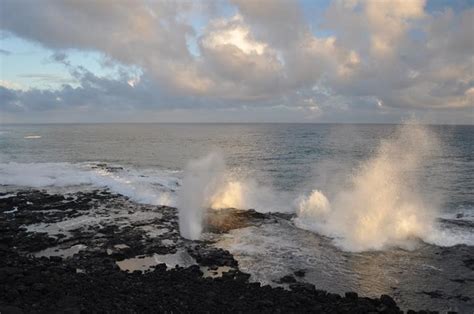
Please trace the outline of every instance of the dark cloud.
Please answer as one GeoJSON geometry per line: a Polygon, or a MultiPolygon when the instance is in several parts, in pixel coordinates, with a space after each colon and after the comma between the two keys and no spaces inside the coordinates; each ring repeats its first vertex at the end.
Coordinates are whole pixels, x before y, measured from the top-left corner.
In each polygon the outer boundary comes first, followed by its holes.
{"type": "Polygon", "coordinates": [[[58,52],[53,53],[50,58],[52,62],[56,62],[61,63],[67,66],[70,66],[70,62],[68,60],[68,55],[64,52],[60,51],[56,51],[58,52]]]}

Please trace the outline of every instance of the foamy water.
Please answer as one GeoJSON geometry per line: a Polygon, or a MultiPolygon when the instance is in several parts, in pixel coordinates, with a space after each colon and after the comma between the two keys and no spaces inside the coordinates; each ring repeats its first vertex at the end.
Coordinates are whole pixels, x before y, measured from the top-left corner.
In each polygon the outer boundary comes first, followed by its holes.
{"type": "Polygon", "coordinates": [[[175,205],[175,190],[179,184],[179,179],[172,174],[162,170],[152,169],[124,169],[123,167],[110,165],[108,169],[100,163],[80,163],[76,164],[66,163],[25,163],[9,162],[7,163],[0,163],[0,184],[5,185],[12,185],[38,188],[55,187],[62,187],[88,185],[100,188],[108,188],[113,192],[127,196],[137,202],[158,205],[175,205]]]}

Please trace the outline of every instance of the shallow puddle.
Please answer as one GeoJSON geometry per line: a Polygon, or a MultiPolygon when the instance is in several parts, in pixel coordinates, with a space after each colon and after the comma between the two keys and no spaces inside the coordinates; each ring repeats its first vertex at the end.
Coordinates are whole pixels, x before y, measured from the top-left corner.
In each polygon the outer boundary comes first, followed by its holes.
{"type": "Polygon", "coordinates": [[[208,267],[202,267],[200,268],[203,274],[203,277],[218,278],[223,276],[223,273],[227,272],[233,269],[232,267],[226,266],[222,266],[215,269],[211,269],[208,267]]]}
{"type": "Polygon", "coordinates": [[[116,249],[120,249],[118,250],[129,248],[129,246],[125,244],[118,244],[114,245],[115,250],[116,249]]]}
{"type": "Polygon", "coordinates": [[[123,250],[131,247],[127,246],[129,245],[123,244],[116,244],[118,245],[114,245],[113,248],[107,248],[107,250],[106,250],[108,255],[111,255],[121,250],[123,250]]]}
{"type": "Polygon", "coordinates": [[[165,246],[174,246],[176,242],[172,240],[168,239],[165,239],[160,242],[165,246]]]}
{"type": "Polygon", "coordinates": [[[139,270],[143,272],[150,269],[150,268],[159,264],[166,264],[167,268],[173,268],[176,266],[184,267],[188,267],[196,264],[195,259],[189,255],[186,251],[179,251],[173,254],[163,254],[165,255],[156,254],[149,256],[139,256],[132,258],[116,262],[119,267],[122,271],[127,271],[131,272],[139,270]]]}
{"type": "Polygon", "coordinates": [[[72,246],[68,248],[54,247],[48,248],[44,250],[34,253],[35,258],[36,257],[43,257],[60,256],[65,258],[72,257],[73,255],[78,253],[78,252],[87,248],[87,246],[83,244],[78,244],[72,246]]]}

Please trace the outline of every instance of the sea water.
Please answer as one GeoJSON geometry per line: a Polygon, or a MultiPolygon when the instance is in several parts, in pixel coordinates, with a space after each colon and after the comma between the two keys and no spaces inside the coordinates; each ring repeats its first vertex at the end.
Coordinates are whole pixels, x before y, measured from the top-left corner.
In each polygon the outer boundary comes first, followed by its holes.
{"type": "MultiPolygon", "coordinates": [[[[385,293],[394,296],[403,307],[446,310],[451,309],[468,312],[474,308],[474,277],[466,262],[474,258],[474,126],[456,126],[313,124],[81,124],[55,125],[0,125],[0,184],[14,186],[76,188],[106,188],[129,197],[139,203],[178,206],[191,211],[199,207],[223,208],[227,207],[252,208],[262,212],[282,212],[295,214],[293,219],[235,230],[221,237],[217,245],[230,250],[239,261],[240,268],[252,274],[252,279],[272,284],[280,277],[299,269],[306,269],[305,280],[314,283],[319,288],[341,293],[351,289],[369,297],[385,293]]],[[[193,224],[202,217],[193,211],[188,221],[193,224]]],[[[191,234],[196,239],[202,229],[198,226],[191,234]]]]}

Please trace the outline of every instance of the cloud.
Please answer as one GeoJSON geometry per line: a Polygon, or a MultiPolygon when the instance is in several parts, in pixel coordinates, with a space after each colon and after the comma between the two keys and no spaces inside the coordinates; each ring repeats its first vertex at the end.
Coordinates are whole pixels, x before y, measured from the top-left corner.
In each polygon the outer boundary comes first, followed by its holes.
{"type": "Polygon", "coordinates": [[[401,0],[368,0],[365,5],[365,13],[371,33],[370,42],[370,51],[373,56],[377,58],[392,57],[400,40],[410,26],[410,22],[423,18],[425,14],[424,12],[425,0],[413,0],[409,1],[401,0]]]}
{"type": "Polygon", "coordinates": [[[262,55],[265,51],[267,47],[267,44],[254,40],[251,36],[249,28],[244,24],[240,15],[236,15],[230,20],[221,19],[213,22],[211,28],[208,32],[207,36],[203,39],[203,44],[207,47],[214,49],[218,47],[228,46],[232,46],[247,54],[253,54],[262,55]]]}
{"type": "Polygon", "coordinates": [[[28,79],[40,82],[46,83],[67,84],[72,84],[76,83],[76,80],[71,78],[65,77],[60,75],[50,74],[36,73],[33,73],[29,74],[22,74],[18,75],[18,77],[23,78],[28,78],[28,79]]]}
{"type": "Polygon", "coordinates": [[[385,106],[394,107],[429,108],[473,108],[473,99],[465,92],[473,86],[473,64],[472,54],[474,41],[468,37],[473,27],[473,8],[456,14],[448,9],[442,12],[430,14],[424,11],[424,1],[403,1],[397,5],[396,1],[356,1],[350,6],[345,2],[335,2],[328,10],[326,18],[326,27],[335,28],[340,36],[339,42],[341,46],[351,47],[361,55],[361,66],[353,73],[357,79],[331,81],[330,86],[338,93],[350,96],[373,96],[382,101],[385,106]],[[354,34],[349,35],[349,26],[356,30],[354,34]]]}
{"type": "Polygon", "coordinates": [[[233,0],[233,2],[255,31],[257,38],[263,38],[268,41],[277,48],[284,48],[297,42],[310,30],[304,19],[302,10],[295,2],[282,0],[265,0],[261,1],[243,0],[233,0]]]}
{"type": "Polygon", "coordinates": [[[211,22],[200,39],[199,44],[202,55],[202,72],[207,73],[214,83],[213,93],[217,98],[239,100],[252,100],[269,97],[268,94],[277,92],[281,86],[283,73],[283,64],[279,59],[276,51],[270,47],[268,43],[256,40],[252,35],[250,29],[239,14],[229,19],[219,19],[211,22]]]}
{"type": "Polygon", "coordinates": [[[0,86],[5,88],[7,89],[16,90],[20,90],[24,88],[20,85],[20,84],[6,80],[0,80],[0,86]]]}
{"type": "MultiPolygon", "coordinates": [[[[178,1],[101,1],[87,2],[46,0],[36,7],[26,0],[3,0],[0,29],[20,37],[36,42],[53,51],[51,60],[63,64],[70,72],[77,84],[66,81],[59,90],[19,90],[4,82],[0,100],[0,110],[11,112],[81,109],[88,110],[211,110],[231,110],[249,114],[249,109],[268,108],[290,115],[317,120],[353,117],[356,121],[366,114],[366,120],[396,118],[413,111],[446,115],[446,109],[465,118],[467,112],[472,118],[474,81],[472,31],[474,27],[474,8],[454,11],[448,8],[428,13],[425,0],[369,0],[335,1],[330,4],[319,24],[321,32],[315,32],[308,20],[309,13],[295,1],[259,1],[233,0],[226,6],[234,9],[233,14],[226,14],[213,2],[193,3],[178,1]],[[67,56],[70,49],[78,51],[95,51],[102,54],[104,67],[118,67],[116,76],[101,77],[81,67],[73,67],[67,56]],[[205,21],[201,26],[196,26],[196,16],[205,21]],[[196,51],[190,52],[190,42],[194,42],[196,51]],[[131,67],[141,69],[133,73],[126,70],[131,67]]],[[[36,79],[57,80],[62,78],[35,75],[36,79]]]]}

